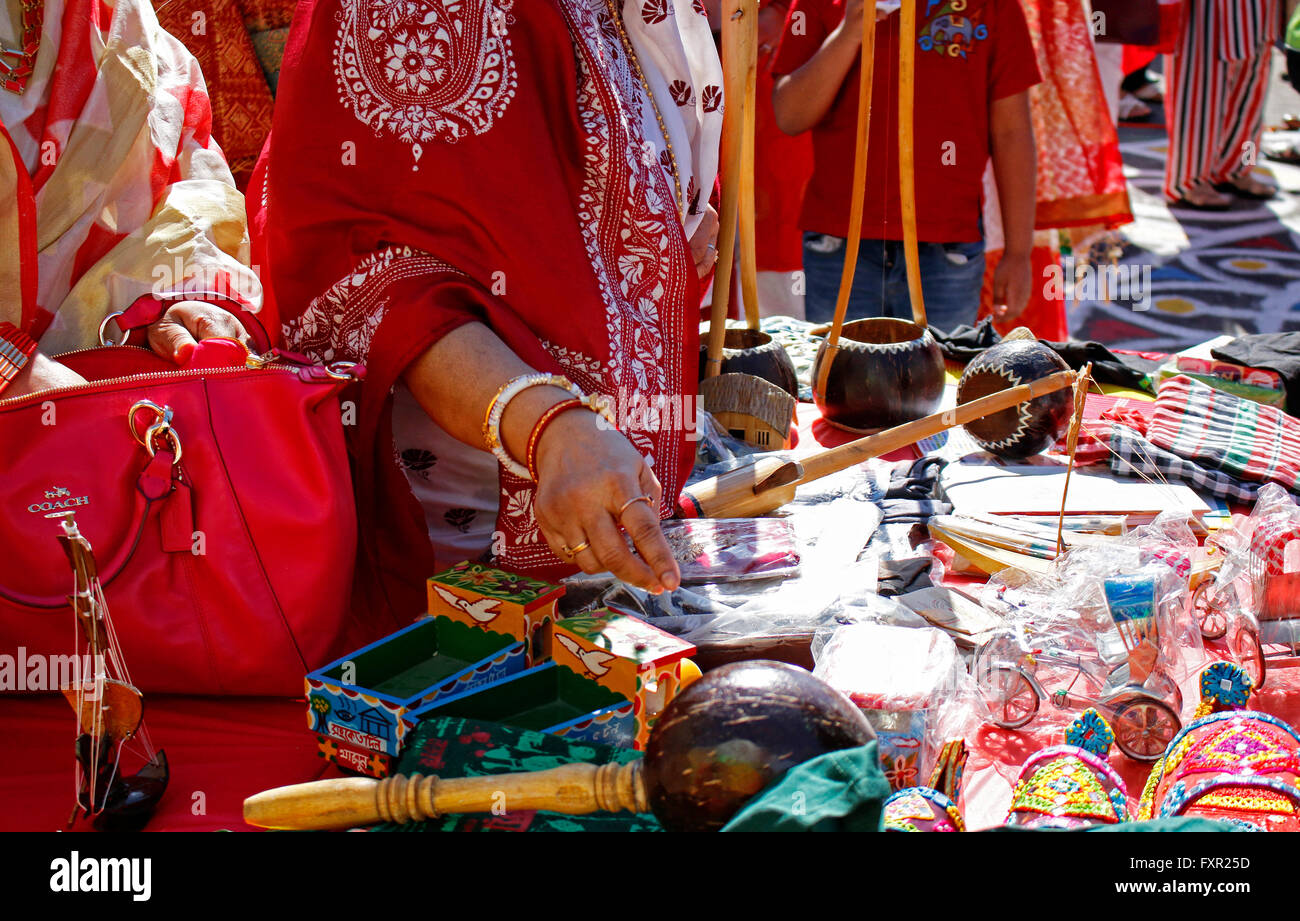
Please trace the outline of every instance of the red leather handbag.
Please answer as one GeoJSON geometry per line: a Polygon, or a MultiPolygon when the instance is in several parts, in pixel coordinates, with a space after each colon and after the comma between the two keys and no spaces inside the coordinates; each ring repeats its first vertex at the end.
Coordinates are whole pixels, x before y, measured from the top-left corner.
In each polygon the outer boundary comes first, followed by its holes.
{"type": "Polygon", "coordinates": [[[93,543],[109,608],[133,682],[145,692],[239,695],[302,695],[304,674],[342,653],[356,637],[346,635],[356,544],[355,512],[338,393],[361,369],[300,365],[280,359],[258,367],[180,370],[144,349],[119,347],[86,350],[59,358],[90,383],[0,400],[0,652],[25,657],[73,655],[74,624],[67,600],[72,576],[57,539],[59,514],[72,509],[81,532],[93,543]]]}

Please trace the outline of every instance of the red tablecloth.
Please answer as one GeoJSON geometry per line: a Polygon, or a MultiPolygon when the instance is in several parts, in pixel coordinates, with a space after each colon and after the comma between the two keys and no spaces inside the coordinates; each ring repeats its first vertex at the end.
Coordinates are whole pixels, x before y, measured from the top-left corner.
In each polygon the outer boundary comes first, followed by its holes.
{"type": "MultiPolygon", "coordinates": [[[[166,750],[171,768],[170,787],[148,829],[153,830],[247,830],[242,819],[242,800],[249,795],[271,787],[339,775],[318,754],[302,701],[237,698],[160,697],[147,700],[145,717],[155,745],[166,750]]],[[[0,696],[0,735],[5,756],[0,764],[0,830],[56,830],[64,827],[74,802],[72,749],[75,716],[62,697],[0,696]]],[[[1034,751],[1057,742],[1069,716],[1044,702],[1034,723],[1015,732],[986,725],[973,735],[965,785],[965,806],[969,828],[987,827],[1001,822],[1019,766],[1034,751]]],[[[1270,670],[1266,688],[1255,701],[1257,707],[1300,725],[1300,668],[1270,670]]],[[[816,419],[815,407],[800,406],[800,433],[829,447],[852,438],[816,419]]],[[[1110,760],[1126,781],[1134,805],[1145,781],[1148,768],[1115,751],[1110,760]]],[[[1197,702],[1194,683],[1184,685],[1185,718],[1197,702]]],[[[890,458],[910,456],[907,448],[890,458]]]]}
{"type": "MultiPolygon", "coordinates": [[[[242,698],[157,697],[146,700],[146,723],[155,746],[166,750],[171,772],[170,785],[148,830],[248,830],[242,819],[242,801],[247,796],[270,787],[318,779],[338,772],[318,755],[314,736],[307,729],[305,704],[301,701],[242,698]]],[[[0,697],[0,739],[4,740],[5,757],[0,772],[0,830],[63,830],[75,803],[73,750],[75,715],[62,696],[0,697]]],[[[81,821],[76,828],[90,829],[89,823],[81,821]]]]}

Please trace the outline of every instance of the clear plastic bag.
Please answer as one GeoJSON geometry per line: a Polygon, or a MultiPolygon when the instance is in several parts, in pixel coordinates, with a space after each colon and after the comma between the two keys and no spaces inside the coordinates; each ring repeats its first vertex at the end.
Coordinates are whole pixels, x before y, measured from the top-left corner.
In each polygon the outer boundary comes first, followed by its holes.
{"type": "Polygon", "coordinates": [[[662,529],[681,571],[682,584],[729,582],[771,578],[787,578],[798,573],[801,559],[793,526],[786,520],[775,518],[753,519],[690,519],[664,521],[662,529]]]}
{"type": "Polygon", "coordinates": [[[894,789],[924,783],[946,739],[971,737],[989,715],[954,643],[944,632],[928,626],[910,627],[862,621],[838,626],[817,654],[814,675],[846,694],[864,711],[877,733],[882,763],[894,789]]]}
{"type": "MultiPolygon", "coordinates": [[[[873,500],[881,494],[878,479],[871,466],[860,466],[818,481],[811,493],[786,506],[781,515],[764,520],[791,530],[799,560],[798,571],[772,578],[770,573],[753,573],[753,578],[721,579],[686,586],[657,597],[620,583],[608,574],[573,577],[564,581],[569,590],[561,605],[566,613],[577,613],[606,603],[655,620],[655,624],[698,646],[758,646],[777,638],[799,637],[804,643],[820,628],[868,611],[876,602],[876,560],[858,561],[858,556],[880,523],[882,512],[873,500]]],[[[706,526],[727,528],[727,522],[717,521],[706,526]]]]}

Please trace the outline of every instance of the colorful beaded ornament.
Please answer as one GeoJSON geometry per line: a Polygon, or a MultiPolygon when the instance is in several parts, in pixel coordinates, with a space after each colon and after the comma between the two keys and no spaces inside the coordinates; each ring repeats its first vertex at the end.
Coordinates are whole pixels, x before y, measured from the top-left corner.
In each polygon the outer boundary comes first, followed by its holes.
{"type": "Polygon", "coordinates": [[[1089,709],[1072,722],[1065,732],[1065,744],[1040,751],[1025,762],[1013,792],[1006,824],[1030,827],[1078,828],[1101,824],[1115,824],[1128,820],[1127,793],[1123,780],[1105,760],[1114,739],[1114,732],[1096,710],[1089,709]]]}
{"type": "Polygon", "coordinates": [[[1252,689],[1250,678],[1234,663],[1218,662],[1205,669],[1200,678],[1201,716],[1179,731],[1153,769],[1141,797],[1138,818],[1192,815],[1229,821],[1258,830],[1300,830],[1300,733],[1276,717],[1255,711],[1237,710],[1213,711],[1221,707],[1243,707],[1252,689]]]}
{"type": "Polygon", "coordinates": [[[964,739],[954,739],[944,743],[931,774],[928,786],[907,787],[892,794],[883,804],[882,829],[886,831],[917,832],[962,832],[966,830],[963,816],[957,803],[968,753],[964,739]]]}
{"type": "Polygon", "coordinates": [[[912,832],[965,832],[964,817],[954,802],[941,792],[928,787],[909,787],[894,793],[884,802],[882,826],[884,831],[912,832]]]}

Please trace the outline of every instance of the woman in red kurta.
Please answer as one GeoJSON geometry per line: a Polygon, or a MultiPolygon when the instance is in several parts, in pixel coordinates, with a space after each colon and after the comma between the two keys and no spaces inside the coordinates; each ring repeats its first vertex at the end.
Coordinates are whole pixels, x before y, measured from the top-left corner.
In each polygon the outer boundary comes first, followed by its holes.
{"type": "MultiPolygon", "coordinates": [[[[354,435],[363,544],[387,601],[399,617],[417,611],[431,567],[489,553],[499,565],[534,572],[607,570],[653,590],[677,586],[677,569],[656,522],[671,510],[694,456],[689,434],[696,385],[699,276],[713,265],[716,217],[708,207],[721,119],[721,73],[701,4],[630,0],[619,10],[611,0],[321,0],[299,6],[282,72],[265,182],[268,269],[288,345],[323,361],[361,361],[367,368],[354,435]],[[505,383],[532,370],[561,373],[583,391],[613,400],[619,431],[578,410],[559,415],[537,442],[537,484],[512,473],[487,453],[482,426],[489,404],[505,383]],[[633,538],[641,557],[629,553],[620,526],[633,538]]],[[[506,453],[522,462],[541,415],[570,395],[562,388],[537,386],[510,401],[500,427],[506,453]]]]}

